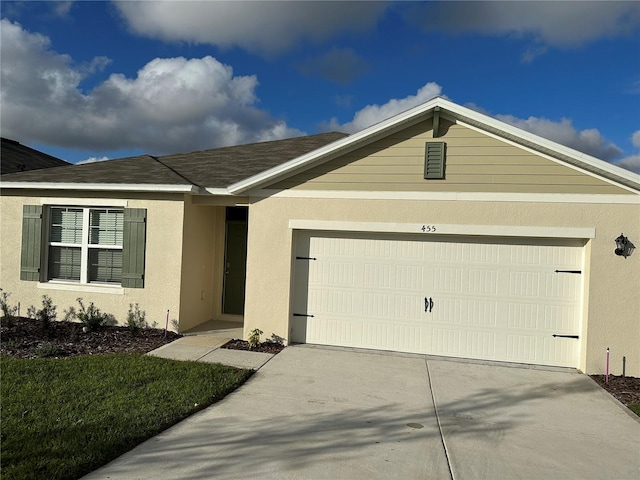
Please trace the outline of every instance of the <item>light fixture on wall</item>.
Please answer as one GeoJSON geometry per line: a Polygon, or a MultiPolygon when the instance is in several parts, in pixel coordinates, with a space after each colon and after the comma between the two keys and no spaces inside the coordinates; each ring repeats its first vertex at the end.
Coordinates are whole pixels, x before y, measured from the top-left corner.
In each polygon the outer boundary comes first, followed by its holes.
{"type": "Polygon", "coordinates": [[[622,234],[615,239],[616,244],[616,248],[614,252],[617,256],[622,256],[626,259],[632,253],[635,248],[632,242],[628,241],[630,240],[622,234]]]}

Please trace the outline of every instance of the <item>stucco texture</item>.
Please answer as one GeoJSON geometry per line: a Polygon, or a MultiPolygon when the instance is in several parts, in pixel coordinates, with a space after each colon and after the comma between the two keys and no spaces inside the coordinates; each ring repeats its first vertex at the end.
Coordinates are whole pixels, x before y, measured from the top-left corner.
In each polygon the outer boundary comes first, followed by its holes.
{"type": "Polygon", "coordinates": [[[602,373],[605,369],[605,352],[608,346],[611,352],[611,373],[622,374],[623,355],[626,359],[626,375],[640,376],[640,298],[637,293],[640,286],[640,255],[637,251],[627,259],[614,255],[614,239],[622,232],[640,246],[640,204],[560,203],[492,201],[473,201],[389,200],[255,197],[250,207],[245,318],[245,336],[252,328],[260,327],[268,337],[273,333],[288,339],[289,333],[293,230],[288,226],[291,219],[357,222],[385,222],[390,223],[506,226],[595,228],[595,239],[585,239],[585,260],[582,331],[580,336],[582,356],[579,368],[587,373],[602,373]]]}
{"type": "MultiPolygon", "coordinates": [[[[4,190],[1,200],[0,234],[1,238],[0,250],[1,256],[0,287],[11,295],[9,300],[13,304],[21,303],[21,314],[25,315],[29,305],[40,306],[43,294],[50,296],[57,307],[59,319],[70,306],[77,306],[77,298],[82,297],[85,303],[93,302],[101,311],[114,315],[118,323],[125,324],[130,304],[139,304],[140,309],[145,311],[147,322],[161,328],[165,328],[166,318],[169,311],[169,328],[173,329],[171,319],[180,320],[181,264],[182,260],[184,203],[182,195],[144,195],[134,194],[126,199],[128,208],[147,208],[147,220],[145,262],[145,288],[124,288],[122,293],[101,293],[98,286],[92,287],[96,291],[84,291],[80,285],[76,290],[42,288],[44,284],[20,280],[20,260],[23,205],[40,205],[43,198],[56,198],[51,191],[30,191],[25,195],[11,195],[4,190]]],[[[97,198],[72,192],[57,193],[56,205],[74,204],[90,206],[91,201],[97,198]]],[[[113,196],[114,201],[122,201],[123,197],[113,196]]],[[[107,194],[99,200],[105,201],[107,194]]]]}

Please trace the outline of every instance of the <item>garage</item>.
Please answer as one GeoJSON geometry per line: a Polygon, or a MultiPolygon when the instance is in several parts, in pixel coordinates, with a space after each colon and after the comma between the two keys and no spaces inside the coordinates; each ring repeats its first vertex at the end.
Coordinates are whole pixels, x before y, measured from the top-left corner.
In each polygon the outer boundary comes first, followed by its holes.
{"type": "Polygon", "coordinates": [[[310,231],[298,230],[294,236],[291,336],[293,342],[354,347],[532,364],[577,367],[580,360],[584,239],[548,238],[350,232],[310,231]]]}

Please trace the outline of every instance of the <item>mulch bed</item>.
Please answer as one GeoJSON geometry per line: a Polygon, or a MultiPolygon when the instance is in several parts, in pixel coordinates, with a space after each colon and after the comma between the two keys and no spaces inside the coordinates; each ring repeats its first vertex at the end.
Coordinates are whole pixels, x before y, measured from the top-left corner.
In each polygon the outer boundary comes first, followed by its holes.
{"type": "Polygon", "coordinates": [[[630,377],[626,377],[609,375],[609,381],[607,385],[605,375],[591,375],[591,378],[595,380],[598,384],[625,405],[640,404],[640,378],[630,377]]]}
{"type": "Polygon", "coordinates": [[[0,354],[7,355],[18,358],[65,357],[81,355],[96,355],[114,353],[147,353],[182,336],[173,332],[164,330],[152,328],[142,329],[138,335],[133,336],[127,327],[117,326],[105,326],[94,332],[83,332],[83,325],[77,322],[59,321],[52,322],[45,330],[39,321],[17,316],[10,327],[4,318],[0,324],[0,354]]]}
{"type": "MultiPolygon", "coordinates": [[[[76,322],[54,321],[46,331],[38,321],[18,316],[10,327],[4,318],[0,323],[0,354],[18,358],[67,357],[82,355],[96,355],[114,353],[147,353],[182,336],[181,335],[160,329],[150,328],[144,329],[136,336],[132,335],[127,327],[117,326],[106,326],[95,332],[83,332],[81,324],[76,322]]],[[[590,376],[605,390],[625,405],[640,404],[640,378],[616,376],[610,375],[608,385],[603,374],[590,376]]],[[[236,339],[228,342],[222,348],[278,354],[284,347],[280,342],[264,341],[251,350],[247,341],[236,339]]]]}
{"type": "Polygon", "coordinates": [[[235,339],[228,342],[220,348],[232,349],[237,350],[243,350],[266,353],[276,354],[280,352],[284,347],[282,344],[274,342],[268,341],[263,342],[254,348],[250,348],[248,341],[237,339],[235,339]]]}

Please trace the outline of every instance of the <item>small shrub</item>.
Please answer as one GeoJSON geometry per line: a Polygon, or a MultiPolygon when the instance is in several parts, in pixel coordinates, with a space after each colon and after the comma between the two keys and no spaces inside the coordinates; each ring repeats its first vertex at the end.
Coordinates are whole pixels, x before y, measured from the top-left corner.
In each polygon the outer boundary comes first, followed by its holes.
{"type": "Polygon", "coordinates": [[[179,331],[179,323],[177,319],[172,319],[171,322],[172,327],[176,333],[177,332],[179,331]]]}
{"type": "Polygon", "coordinates": [[[56,307],[49,296],[43,295],[42,305],[42,309],[37,310],[35,306],[28,307],[27,313],[28,317],[40,321],[43,329],[46,330],[48,329],[52,321],[55,321],[57,315],[56,311],[56,307]]]}
{"type": "Polygon", "coordinates": [[[2,318],[6,323],[9,328],[13,327],[16,314],[17,310],[18,310],[17,306],[12,306],[9,302],[10,293],[3,291],[0,287],[0,309],[2,312],[2,318]]]}
{"type": "Polygon", "coordinates": [[[248,340],[249,348],[252,349],[256,347],[260,344],[260,337],[264,332],[261,330],[257,328],[254,329],[249,332],[248,340]]]}
{"type": "Polygon", "coordinates": [[[86,308],[81,298],[77,298],[79,305],[79,310],[76,310],[72,305],[67,312],[66,310],[64,320],[78,319],[84,326],[82,330],[91,331],[95,331],[104,325],[113,322],[114,316],[112,315],[101,312],[92,301],[86,308]]]}
{"type": "Polygon", "coordinates": [[[129,331],[132,336],[136,336],[140,334],[141,330],[148,327],[147,323],[145,319],[147,313],[143,310],[141,311],[138,304],[136,302],[135,306],[132,304],[130,304],[128,313],[127,318],[127,324],[129,331]]]}

